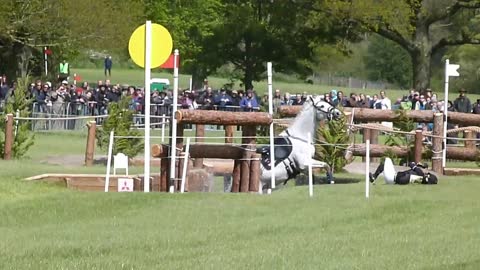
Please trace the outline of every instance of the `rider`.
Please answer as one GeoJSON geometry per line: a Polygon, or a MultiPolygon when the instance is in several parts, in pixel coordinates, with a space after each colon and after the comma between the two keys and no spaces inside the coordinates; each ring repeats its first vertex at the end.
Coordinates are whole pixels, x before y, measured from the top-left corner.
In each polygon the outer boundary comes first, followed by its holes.
{"type": "Polygon", "coordinates": [[[422,164],[413,162],[409,163],[410,169],[404,171],[396,172],[393,163],[391,159],[387,157],[384,162],[379,165],[374,173],[369,173],[370,182],[375,183],[376,178],[383,172],[386,184],[394,184],[405,185],[410,183],[433,184],[437,184],[438,180],[436,176],[428,171],[426,173],[427,166],[422,164]]]}

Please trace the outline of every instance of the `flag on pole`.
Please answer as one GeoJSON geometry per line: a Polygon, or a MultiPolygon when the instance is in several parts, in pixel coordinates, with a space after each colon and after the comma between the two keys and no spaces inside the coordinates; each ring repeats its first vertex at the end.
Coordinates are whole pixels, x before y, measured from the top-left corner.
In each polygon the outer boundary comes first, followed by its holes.
{"type": "MultiPolygon", "coordinates": [[[[161,65],[160,68],[169,69],[173,69],[174,67],[174,54],[171,54],[167,60],[166,61],[166,62],[161,65]]],[[[177,59],[176,67],[179,68],[180,61],[179,58],[180,57],[178,54],[177,59]]]]}
{"type": "Polygon", "coordinates": [[[455,64],[447,64],[447,76],[459,76],[459,75],[458,71],[457,71],[460,66],[461,65],[455,64]]]}

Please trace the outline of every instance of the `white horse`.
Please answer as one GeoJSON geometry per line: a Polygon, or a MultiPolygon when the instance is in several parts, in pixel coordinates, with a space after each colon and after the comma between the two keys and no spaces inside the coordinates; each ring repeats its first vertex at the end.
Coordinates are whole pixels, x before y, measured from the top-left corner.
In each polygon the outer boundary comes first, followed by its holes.
{"type": "MultiPolygon", "coordinates": [[[[329,103],[323,100],[320,96],[315,97],[311,97],[305,102],[301,111],[296,117],[290,126],[276,137],[274,142],[275,146],[275,181],[276,185],[284,183],[288,180],[293,178],[301,172],[307,172],[309,163],[316,167],[322,167],[327,169],[327,181],[332,181],[331,169],[327,163],[313,159],[315,153],[315,149],[314,145],[308,143],[308,133],[310,133],[312,142],[315,143],[315,135],[319,122],[323,120],[337,120],[342,116],[341,112],[329,103]]],[[[270,187],[271,182],[270,155],[269,146],[261,148],[262,157],[261,168],[261,187],[264,189],[270,187]]]]}

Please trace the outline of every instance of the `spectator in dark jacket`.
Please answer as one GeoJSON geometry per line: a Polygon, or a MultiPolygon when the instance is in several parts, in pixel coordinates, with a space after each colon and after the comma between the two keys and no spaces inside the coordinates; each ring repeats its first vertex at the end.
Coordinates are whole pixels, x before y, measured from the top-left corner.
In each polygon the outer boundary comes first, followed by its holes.
{"type": "Polygon", "coordinates": [[[454,101],[454,107],[455,111],[460,112],[466,113],[470,113],[472,112],[472,108],[471,103],[468,97],[466,97],[465,93],[466,93],[465,89],[462,89],[461,88],[459,97],[454,101]]]}
{"type": "Polygon", "coordinates": [[[242,100],[240,103],[240,107],[245,111],[253,111],[257,109],[258,109],[259,105],[256,98],[255,97],[252,90],[248,90],[247,93],[247,94],[242,100]]]}
{"type": "Polygon", "coordinates": [[[214,101],[215,105],[217,105],[219,110],[226,110],[226,107],[232,105],[232,98],[227,94],[225,89],[222,88],[219,95],[216,96],[214,101]]]}

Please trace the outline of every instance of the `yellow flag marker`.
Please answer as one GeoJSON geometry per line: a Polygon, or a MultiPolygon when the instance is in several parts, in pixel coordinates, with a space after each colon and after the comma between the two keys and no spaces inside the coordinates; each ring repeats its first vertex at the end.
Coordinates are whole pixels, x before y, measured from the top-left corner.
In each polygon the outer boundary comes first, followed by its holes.
{"type": "MultiPolygon", "coordinates": [[[[161,25],[157,24],[152,24],[152,41],[151,64],[151,68],[156,68],[163,64],[168,59],[172,52],[173,44],[172,38],[169,32],[166,28],[161,25]]],[[[129,41],[129,53],[134,63],[141,67],[145,67],[145,24],[138,27],[132,34],[129,41]]]]}

